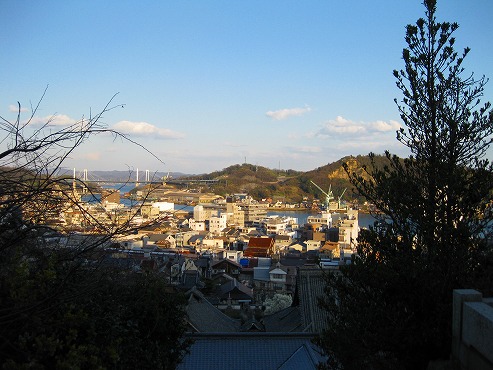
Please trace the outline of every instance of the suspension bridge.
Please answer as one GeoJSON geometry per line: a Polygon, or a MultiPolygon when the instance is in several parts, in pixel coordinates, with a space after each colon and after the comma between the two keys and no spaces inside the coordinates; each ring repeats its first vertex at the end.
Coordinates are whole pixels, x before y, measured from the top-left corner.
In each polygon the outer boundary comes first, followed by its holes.
{"type": "Polygon", "coordinates": [[[181,185],[211,185],[216,183],[220,180],[210,179],[201,179],[195,178],[191,179],[175,178],[170,177],[169,173],[164,176],[156,176],[157,172],[151,172],[149,169],[139,173],[139,169],[136,169],[133,179],[133,173],[129,172],[127,178],[115,178],[111,179],[107,178],[102,178],[84,169],[78,172],[74,167],[72,179],[75,185],[76,182],[89,183],[96,183],[100,185],[109,184],[116,184],[127,183],[125,184],[135,183],[136,188],[137,186],[151,184],[159,184],[166,185],[164,184],[181,185]]]}

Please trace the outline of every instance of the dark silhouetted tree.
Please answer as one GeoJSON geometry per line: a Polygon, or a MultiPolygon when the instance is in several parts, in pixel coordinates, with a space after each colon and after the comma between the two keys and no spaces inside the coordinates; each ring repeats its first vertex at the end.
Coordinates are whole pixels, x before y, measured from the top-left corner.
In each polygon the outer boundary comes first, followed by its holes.
{"type": "Polygon", "coordinates": [[[326,296],[322,303],[329,313],[328,329],[317,340],[330,357],[329,364],[346,369],[408,368],[413,369],[425,368],[431,359],[448,359],[451,347],[452,291],[457,288],[475,288],[492,294],[490,227],[492,218],[491,207],[493,178],[491,165],[484,157],[493,133],[493,114],[488,103],[481,105],[480,101],[486,81],[485,77],[476,79],[473,74],[466,75],[462,64],[470,49],[460,54],[454,50],[456,23],[436,22],[436,0],[424,0],[425,18],[407,26],[405,39],[408,46],[403,52],[404,70],[393,72],[404,98],[396,101],[404,126],[397,134],[397,139],[411,150],[411,156],[403,160],[386,152],[387,162],[384,167],[371,165],[366,167],[364,176],[346,169],[356,190],[382,212],[373,226],[361,232],[358,239],[357,252],[350,265],[342,267],[339,274],[327,274],[326,296]]]}

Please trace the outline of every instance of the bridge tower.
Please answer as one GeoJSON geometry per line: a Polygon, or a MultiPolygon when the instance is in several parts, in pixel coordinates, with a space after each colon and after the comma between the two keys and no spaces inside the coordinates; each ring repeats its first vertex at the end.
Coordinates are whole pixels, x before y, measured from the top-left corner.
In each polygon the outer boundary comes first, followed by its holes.
{"type": "Polygon", "coordinates": [[[73,179],[72,183],[73,189],[73,194],[74,198],[76,201],[80,201],[81,199],[81,197],[77,190],[77,181],[76,172],[76,168],[74,168],[73,171],[73,179]]]}
{"type": "Polygon", "coordinates": [[[137,167],[136,172],[136,187],[140,186],[139,185],[139,170],[137,167]]]}
{"type": "Polygon", "coordinates": [[[89,170],[85,169],[83,171],[83,194],[86,194],[87,192],[87,187],[88,175],[88,171],[89,170]]]}
{"type": "Polygon", "coordinates": [[[72,181],[73,189],[74,194],[76,191],[76,168],[74,168],[73,171],[73,183],[72,181]]]}

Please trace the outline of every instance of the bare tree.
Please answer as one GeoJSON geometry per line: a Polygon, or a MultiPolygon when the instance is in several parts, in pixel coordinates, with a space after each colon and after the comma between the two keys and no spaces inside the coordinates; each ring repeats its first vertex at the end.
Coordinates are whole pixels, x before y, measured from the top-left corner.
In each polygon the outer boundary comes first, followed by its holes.
{"type": "MultiPolygon", "coordinates": [[[[66,159],[89,138],[95,135],[110,134],[112,138],[124,140],[140,147],[156,158],[150,151],[130,138],[106,126],[101,120],[106,114],[122,105],[113,103],[115,96],[95,115],[90,115],[66,126],[52,125],[56,115],[40,126],[33,125],[33,121],[45,94],[46,90],[37,105],[31,108],[30,117],[23,122],[21,104],[14,122],[0,116],[0,142],[4,147],[0,154],[0,357],[17,364],[24,361],[49,366],[53,365],[45,355],[41,356],[33,346],[40,341],[47,341],[46,346],[54,345],[58,363],[62,363],[77,351],[78,361],[86,361],[78,346],[67,339],[67,332],[72,325],[69,319],[65,328],[46,328],[54,318],[64,323],[71,314],[80,315],[81,320],[91,313],[95,304],[108,310],[117,309],[104,300],[112,295],[101,293],[101,289],[127,289],[119,285],[122,279],[114,279],[122,273],[101,268],[100,250],[116,236],[135,232],[136,227],[132,225],[132,219],[140,210],[135,208],[123,221],[114,217],[108,212],[101,217],[88,209],[81,200],[78,189],[82,187],[90,189],[90,185],[59,175],[66,159]],[[90,236],[69,233],[70,229],[60,221],[54,224],[53,220],[60,220],[60,215],[69,210],[76,211],[81,221],[94,233],[90,236]],[[50,333],[55,342],[51,342],[46,333],[50,333]]],[[[167,346],[176,345],[176,350],[165,355],[157,348],[153,355],[165,361],[163,356],[173,356],[172,363],[177,362],[186,346],[178,342],[184,327],[180,326],[181,311],[177,304],[171,304],[177,315],[156,318],[156,323],[161,329],[168,324],[177,325],[174,336],[167,346]]],[[[164,294],[162,284],[157,280],[149,279],[141,284],[164,294]]],[[[92,334],[77,326],[70,329],[78,331],[80,339],[84,335],[90,340],[92,334]]],[[[129,330],[125,321],[115,321],[114,325],[119,326],[122,333],[129,330]]],[[[116,364],[115,359],[110,360],[101,358],[101,362],[86,366],[116,364]]],[[[115,339],[110,329],[101,334],[110,342],[115,339]]],[[[122,294],[130,308],[134,304],[128,294],[122,294]]],[[[118,347],[119,358],[124,358],[123,349],[118,347]]],[[[138,288],[138,284],[129,283],[125,286],[138,288]]],[[[138,330],[133,330],[135,337],[141,334],[138,330]]],[[[156,343],[165,338],[153,338],[156,343]]],[[[146,333],[145,338],[154,337],[146,333]]],[[[118,298],[112,297],[117,304],[118,298]]]]}

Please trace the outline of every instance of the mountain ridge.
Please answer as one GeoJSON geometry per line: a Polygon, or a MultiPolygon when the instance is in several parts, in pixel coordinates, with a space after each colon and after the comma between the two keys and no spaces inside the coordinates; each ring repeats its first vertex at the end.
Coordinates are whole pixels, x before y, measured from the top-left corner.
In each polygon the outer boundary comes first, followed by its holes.
{"type": "MultiPolygon", "coordinates": [[[[357,155],[359,156],[348,156],[309,171],[305,171],[270,169],[266,167],[244,163],[229,166],[219,171],[215,171],[208,174],[185,176],[181,179],[201,179],[218,180],[209,190],[220,195],[225,195],[235,193],[247,193],[256,199],[270,199],[277,201],[302,202],[306,197],[325,199],[325,194],[320,191],[319,187],[327,193],[331,191],[336,198],[344,193],[344,199],[356,199],[363,200],[356,193],[343,166],[346,162],[350,171],[364,175],[364,166],[371,166],[370,156],[357,155]]],[[[375,164],[380,165],[386,157],[382,155],[375,155],[375,164]]]]}

